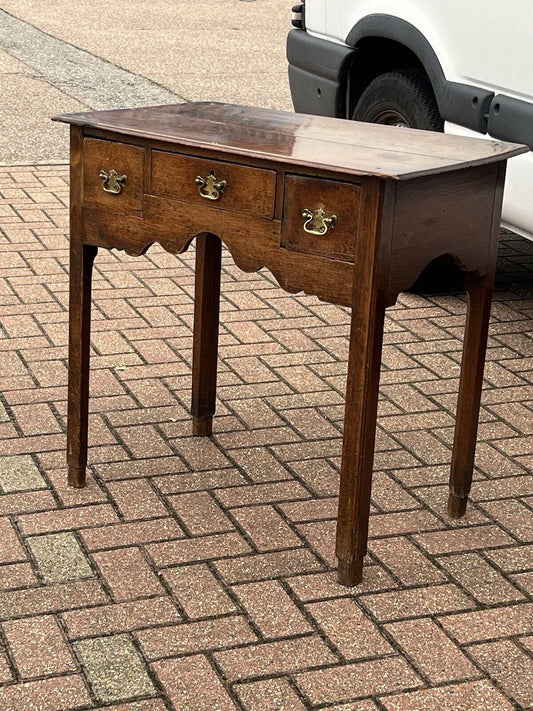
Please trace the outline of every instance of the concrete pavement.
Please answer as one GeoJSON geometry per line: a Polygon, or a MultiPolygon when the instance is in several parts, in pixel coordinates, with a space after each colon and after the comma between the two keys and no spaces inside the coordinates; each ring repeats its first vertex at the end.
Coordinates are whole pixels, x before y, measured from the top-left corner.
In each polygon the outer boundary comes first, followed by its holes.
{"type": "Polygon", "coordinates": [[[84,3],[7,0],[0,11],[0,123],[0,164],[47,162],[68,159],[68,133],[65,127],[51,124],[48,117],[58,112],[164,103],[186,100],[212,100],[263,106],[291,110],[285,55],[285,38],[289,24],[290,8],[285,0],[224,1],[220,0],[168,2],[111,3],[101,0],[84,3]]]}

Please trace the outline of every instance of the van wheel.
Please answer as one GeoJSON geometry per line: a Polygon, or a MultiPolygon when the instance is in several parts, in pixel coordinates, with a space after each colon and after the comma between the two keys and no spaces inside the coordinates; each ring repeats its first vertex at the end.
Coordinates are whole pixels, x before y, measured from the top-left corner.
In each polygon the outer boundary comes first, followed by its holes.
{"type": "Polygon", "coordinates": [[[443,131],[444,123],[440,115],[434,93],[430,83],[426,77],[413,70],[399,70],[382,74],[374,79],[363,92],[355,108],[352,119],[360,121],[395,126],[437,131],[443,131]]]}
{"type": "MultiPolygon", "coordinates": [[[[430,83],[424,75],[412,70],[399,70],[382,74],[372,81],[363,92],[357,104],[352,118],[356,120],[387,125],[437,131],[443,132],[444,123],[439,113],[434,93],[430,83]]],[[[460,269],[455,265],[439,261],[435,261],[426,267],[410,290],[416,293],[426,294],[463,291],[464,279],[460,269]]]]}

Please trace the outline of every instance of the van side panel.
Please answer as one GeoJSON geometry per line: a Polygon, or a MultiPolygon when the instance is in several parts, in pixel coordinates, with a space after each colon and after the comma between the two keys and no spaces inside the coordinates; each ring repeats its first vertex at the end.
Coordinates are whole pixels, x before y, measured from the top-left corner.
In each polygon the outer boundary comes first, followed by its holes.
{"type": "Polygon", "coordinates": [[[330,38],[345,41],[352,28],[365,16],[379,13],[399,17],[414,25],[428,40],[438,57],[447,80],[480,86],[496,93],[503,93],[533,101],[533,45],[531,41],[531,0],[470,0],[466,3],[461,0],[357,0],[307,0],[306,6],[312,11],[313,6],[327,9],[325,32],[330,38]]]}

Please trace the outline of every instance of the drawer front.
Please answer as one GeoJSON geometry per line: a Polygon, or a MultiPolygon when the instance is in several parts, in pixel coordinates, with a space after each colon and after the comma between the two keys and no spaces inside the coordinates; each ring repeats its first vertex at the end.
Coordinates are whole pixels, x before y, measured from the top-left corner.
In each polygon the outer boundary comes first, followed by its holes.
{"type": "Polygon", "coordinates": [[[242,166],[220,161],[198,158],[159,151],[152,151],[151,191],[153,195],[178,199],[189,203],[206,205],[230,211],[246,213],[269,218],[273,216],[274,208],[276,180],[276,171],[242,166]]]}
{"type": "Polygon", "coordinates": [[[83,152],[83,168],[84,202],[117,212],[130,213],[142,210],[143,180],[143,148],[136,146],[113,141],[85,138],[83,152]]]}
{"type": "Polygon", "coordinates": [[[287,249],[349,261],[354,261],[360,204],[360,185],[326,179],[287,175],[285,181],[281,246],[287,249]]]}

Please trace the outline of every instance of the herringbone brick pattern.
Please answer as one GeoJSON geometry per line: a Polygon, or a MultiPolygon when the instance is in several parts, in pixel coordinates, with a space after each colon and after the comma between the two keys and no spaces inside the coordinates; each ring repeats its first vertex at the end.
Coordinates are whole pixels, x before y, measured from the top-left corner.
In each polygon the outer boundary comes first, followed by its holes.
{"type": "Polygon", "coordinates": [[[114,711],[301,711],[306,708],[339,711],[502,711],[533,708],[533,339],[533,244],[507,234],[502,246],[487,363],[474,487],[467,517],[454,523],[444,513],[465,305],[464,295],[403,295],[387,315],[369,552],[363,585],[351,591],[335,584],[333,545],[348,337],[348,311],[307,297],[291,297],[279,289],[269,274],[242,275],[226,254],[224,263],[218,411],[212,440],[191,438],[188,412],[193,301],[193,253],[174,258],[155,246],[143,259],[103,252],[97,257],[94,283],[89,486],[81,491],[65,485],[66,356],[68,284],[67,167],[2,168],[0,188],[0,711],[108,708],[114,711]]]}

